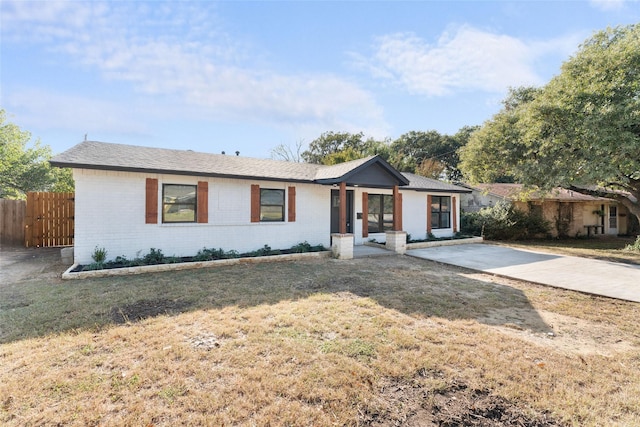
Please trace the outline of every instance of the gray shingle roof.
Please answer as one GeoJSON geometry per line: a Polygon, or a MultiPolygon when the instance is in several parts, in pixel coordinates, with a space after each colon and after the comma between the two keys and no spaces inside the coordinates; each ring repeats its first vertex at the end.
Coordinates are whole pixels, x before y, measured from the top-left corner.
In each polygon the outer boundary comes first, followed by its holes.
{"type": "Polygon", "coordinates": [[[304,181],[312,181],[321,165],[251,158],[228,155],[195,152],[190,150],[182,150],[155,148],[89,141],[85,141],[54,157],[50,163],[55,166],[64,167],[142,172],[169,173],[188,175],[267,178],[279,180],[304,181]]]}
{"type": "Polygon", "coordinates": [[[419,191],[445,192],[456,193],[471,193],[472,191],[466,188],[452,184],[407,172],[401,172],[409,181],[409,185],[403,188],[419,191]]]}
{"type": "Polygon", "coordinates": [[[263,180],[275,180],[295,182],[317,182],[328,183],[337,182],[352,173],[373,163],[379,164],[403,186],[406,179],[379,157],[374,156],[330,166],[305,163],[300,163],[196,152],[189,150],[182,150],[155,148],[90,141],[85,141],[54,157],[50,162],[54,166],[63,167],[140,172],[242,178],[251,178],[263,180]]]}

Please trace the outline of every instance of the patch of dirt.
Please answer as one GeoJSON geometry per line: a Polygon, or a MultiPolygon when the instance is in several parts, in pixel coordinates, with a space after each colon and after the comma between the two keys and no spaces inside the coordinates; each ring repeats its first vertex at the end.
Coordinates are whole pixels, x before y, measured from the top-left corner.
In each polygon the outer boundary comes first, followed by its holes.
{"type": "Polygon", "coordinates": [[[62,273],[69,267],[62,264],[60,252],[62,248],[35,248],[7,247],[3,246],[0,250],[0,285],[12,285],[30,279],[51,279],[60,278],[62,273]]]}
{"type": "Polygon", "coordinates": [[[110,317],[113,322],[117,324],[122,324],[139,321],[151,317],[162,315],[168,315],[180,313],[192,306],[192,302],[181,300],[173,300],[160,298],[152,300],[140,300],[133,303],[121,306],[113,307],[110,312],[110,317]]]}
{"type": "Polygon", "coordinates": [[[486,390],[471,389],[461,381],[454,381],[434,392],[428,393],[418,380],[402,380],[394,379],[388,381],[381,390],[380,398],[389,405],[383,410],[364,413],[360,420],[362,425],[380,427],[400,426],[413,427],[427,427],[431,426],[448,427],[467,426],[490,427],[524,426],[531,427],[562,426],[546,413],[536,412],[531,409],[524,409],[509,401],[486,390]]]}
{"type": "Polygon", "coordinates": [[[488,317],[478,320],[488,324],[495,324],[500,331],[508,335],[517,337],[542,346],[552,347],[557,351],[574,354],[585,355],[599,355],[609,357],[617,353],[633,350],[637,347],[625,338],[614,326],[589,321],[542,310],[535,312],[550,328],[550,332],[537,332],[527,328],[527,310],[511,309],[494,310],[488,317]]]}

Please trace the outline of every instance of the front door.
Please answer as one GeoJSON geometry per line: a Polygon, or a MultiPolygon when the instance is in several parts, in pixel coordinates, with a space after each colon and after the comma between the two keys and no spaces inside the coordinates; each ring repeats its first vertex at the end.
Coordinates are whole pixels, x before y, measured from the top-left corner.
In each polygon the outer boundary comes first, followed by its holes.
{"type": "MultiPolygon", "coordinates": [[[[339,233],[340,231],[339,216],[340,210],[340,201],[339,190],[331,190],[331,233],[339,233]]],[[[346,207],[347,233],[353,233],[353,215],[354,207],[353,202],[354,194],[354,190],[346,190],[346,207]]]]}

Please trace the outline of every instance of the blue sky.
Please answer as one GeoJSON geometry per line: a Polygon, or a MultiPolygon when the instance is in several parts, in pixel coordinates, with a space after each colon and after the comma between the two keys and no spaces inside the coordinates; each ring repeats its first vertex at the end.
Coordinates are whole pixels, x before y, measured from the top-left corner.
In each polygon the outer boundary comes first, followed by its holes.
{"type": "Polygon", "coordinates": [[[268,157],[275,146],[310,142],[325,131],[363,132],[367,136],[394,139],[407,131],[434,130],[451,135],[465,125],[480,125],[498,111],[509,86],[544,85],[585,39],[603,28],[640,22],[640,3],[636,0],[566,1],[297,1],[175,1],[4,1],[0,2],[1,23],[0,107],[6,110],[9,119],[59,153],[82,141],[87,133],[90,140],[211,152],[236,152],[253,157],[268,157]]]}

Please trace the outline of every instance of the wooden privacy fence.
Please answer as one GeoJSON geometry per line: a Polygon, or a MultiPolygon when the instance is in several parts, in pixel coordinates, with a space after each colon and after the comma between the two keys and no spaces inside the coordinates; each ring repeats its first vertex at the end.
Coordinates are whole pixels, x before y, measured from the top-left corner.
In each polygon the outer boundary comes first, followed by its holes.
{"type": "Polygon", "coordinates": [[[29,192],[27,194],[25,228],[25,247],[43,247],[66,246],[73,245],[74,229],[74,193],[63,193],[29,192]]]}
{"type": "Polygon", "coordinates": [[[26,212],[26,202],[23,200],[18,200],[0,199],[0,244],[10,246],[21,245],[25,242],[24,223],[26,212]]]}

